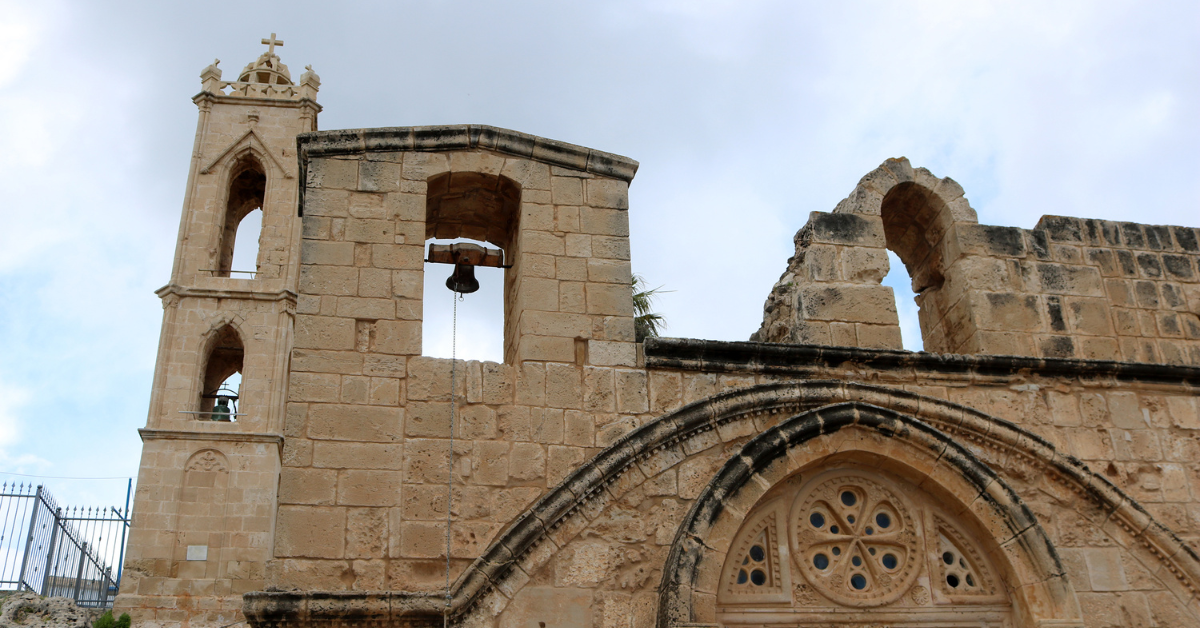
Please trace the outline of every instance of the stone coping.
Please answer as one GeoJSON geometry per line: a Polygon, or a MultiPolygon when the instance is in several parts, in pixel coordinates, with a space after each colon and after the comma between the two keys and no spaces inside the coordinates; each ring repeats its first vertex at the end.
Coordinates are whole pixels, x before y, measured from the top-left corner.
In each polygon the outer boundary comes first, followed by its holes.
{"type": "Polygon", "coordinates": [[[994,355],[941,354],[896,350],[833,346],[666,338],[650,338],[643,345],[646,368],[667,368],[713,372],[745,372],[791,374],[807,374],[823,367],[837,367],[847,364],[884,370],[910,369],[919,371],[991,376],[1039,375],[1053,377],[1110,377],[1116,379],[1200,387],[1200,367],[1164,364],[994,355]]]}
{"type": "Polygon", "coordinates": [[[317,157],[382,152],[418,151],[437,151],[485,149],[575,170],[631,182],[639,166],[638,162],[629,158],[576,145],[506,129],[484,125],[440,125],[439,126],[395,127],[322,131],[298,134],[297,138],[298,156],[302,170],[306,170],[308,160],[317,157]]]}
{"type": "MultiPolygon", "coordinates": [[[[215,427],[213,428],[205,428],[204,431],[139,428],[138,433],[143,442],[149,440],[193,440],[208,441],[217,440],[231,442],[246,442],[275,444],[281,448],[285,438],[280,434],[238,431],[223,431],[215,427]]],[[[229,425],[229,423],[211,422],[205,423],[215,425],[229,425]]]]}

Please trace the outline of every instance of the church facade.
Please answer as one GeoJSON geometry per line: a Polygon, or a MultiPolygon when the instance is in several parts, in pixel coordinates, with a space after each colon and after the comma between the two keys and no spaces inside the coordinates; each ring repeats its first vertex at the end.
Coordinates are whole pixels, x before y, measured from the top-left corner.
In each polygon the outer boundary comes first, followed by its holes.
{"type": "Polygon", "coordinates": [[[310,69],[294,82],[271,36],[268,51],[228,82],[215,62],[201,74],[200,114],[171,282],[162,289],[164,320],[117,612],[130,612],[138,626],[476,626],[489,628],[855,626],[1017,627],[1200,626],[1200,229],[1046,216],[1032,229],[980,225],[959,184],[894,158],[867,174],[832,212],[814,212],[795,238],[796,252],[765,302],[763,325],[749,342],[634,338],[627,191],[639,164],[625,157],[504,129],[475,125],[317,131],[319,77],[310,69]],[[421,356],[426,242],[461,237],[493,249],[455,249],[456,272],[481,263],[504,266],[504,362],[457,361],[421,356]],[[903,351],[891,288],[881,286],[891,249],[912,275],[927,354],[903,351]],[[256,268],[233,268],[239,224],[261,209],[256,268]]]}

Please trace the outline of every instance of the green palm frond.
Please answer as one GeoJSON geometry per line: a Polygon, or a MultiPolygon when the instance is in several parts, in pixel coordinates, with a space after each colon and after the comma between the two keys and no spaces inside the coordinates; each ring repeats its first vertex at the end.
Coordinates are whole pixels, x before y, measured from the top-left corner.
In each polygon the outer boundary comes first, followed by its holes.
{"type": "Polygon", "coordinates": [[[666,328],[666,319],[661,315],[652,311],[657,296],[664,292],[661,286],[654,288],[648,288],[645,280],[641,275],[633,274],[631,284],[633,296],[635,332],[636,342],[642,342],[647,338],[658,337],[661,331],[666,328]]]}

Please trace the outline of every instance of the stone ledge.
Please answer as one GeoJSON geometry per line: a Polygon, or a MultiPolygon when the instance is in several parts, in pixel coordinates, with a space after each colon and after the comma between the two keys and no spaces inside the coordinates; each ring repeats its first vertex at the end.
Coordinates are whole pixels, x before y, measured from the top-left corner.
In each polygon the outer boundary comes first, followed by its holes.
{"type": "Polygon", "coordinates": [[[166,430],[143,428],[139,428],[138,433],[143,442],[150,440],[216,440],[230,442],[275,443],[281,449],[285,438],[279,434],[242,432],[166,430]]]}
{"type": "Polygon", "coordinates": [[[302,171],[307,171],[307,163],[310,158],[376,152],[469,150],[479,148],[629,182],[633,179],[639,166],[639,162],[623,156],[506,129],[483,125],[441,125],[416,127],[394,127],[302,133],[297,136],[298,157],[302,171]]]}
{"type": "Polygon", "coordinates": [[[247,592],[243,597],[243,611],[249,624],[261,628],[279,628],[285,626],[385,626],[397,628],[434,628],[443,626],[443,616],[439,609],[445,608],[445,598],[427,594],[395,592],[282,592],[247,592]]]}
{"type": "Polygon", "coordinates": [[[807,374],[823,367],[837,367],[847,363],[884,370],[907,369],[930,372],[996,376],[1033,374],[1054,377],[1110,377],[1116,379],[1193,386],[1200,386],[1200,367],[1146,363],[992,355],[961,355],[847,347],[667,338],[653,338],[646,341],[643,348],[647,368],[668,368],[712,372],[737,372],[807,374]]]}
{"type": "Polygon", "coordinates": [[[319,113],[324,108],[311,98],[273,98],[249,96],[235,96],[227,94],[202,91],[192,97],[192,101],[198,105],[202,102],[207,101],[211,103],[241,105],[260,105],[274,107],[293,108],[310,107],[319,113]]]}
{"type": "Polygon", "coordinates": [[[202,298],[237,299],[268,301],[287,301],[294,304],[297,299],[297,294],[291,290],[267,291],[216,289],[186,287],[172,283],[156,290],[155,294],[161,298],[165,298],[169,296],[202,298]]]}

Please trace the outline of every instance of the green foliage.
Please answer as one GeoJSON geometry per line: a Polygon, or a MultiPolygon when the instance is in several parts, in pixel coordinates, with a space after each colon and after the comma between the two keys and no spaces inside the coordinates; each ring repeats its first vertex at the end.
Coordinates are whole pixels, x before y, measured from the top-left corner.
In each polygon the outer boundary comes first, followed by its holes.
{"type": "Polygon", "coordinates": [[[129,614],[124,613],[118,618],[114,619],[113,615],[111,611],[107,611],[93,622],[93,628],[130,628],[131,624],[131,618],[129,614]]]}
{"type": "Polygon", "coordinates": [[[636,274],[632,276],[631,286],[633,293],[633,302],[635,313],[635,338],[637,342],[643,342],[646,338],[657,337],[666,326],[665,318],[661,315],[652,311],[657,295],[663,292],[661,286],[652,289],[648,288],[645,280],[642,276],[636,274]]]}

